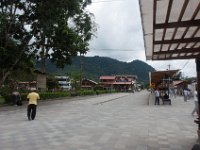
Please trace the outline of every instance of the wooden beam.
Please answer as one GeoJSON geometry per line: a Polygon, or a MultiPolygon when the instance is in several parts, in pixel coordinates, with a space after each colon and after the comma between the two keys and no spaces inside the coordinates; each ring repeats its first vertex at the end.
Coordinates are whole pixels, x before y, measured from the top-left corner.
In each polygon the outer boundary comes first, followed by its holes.
{"type": "Polygon", "coordinates": [[[154,44],[168,44],[181,43],[185,43],[196,42],[200,42],[200,37],[193,37],[195,38],[191,38],[179,39],[168,40],[160,41],[154,41],[154,44]]]}
{"type": "MultiPolygon", "coordinates": [[[[153,43],[155,40],[155,28],[154,27],[156,23],[156,19],[157,7],[157,0],[154,0],[153,3],[153,43]]],[[[152,51],[155,47],[154,42],[152,45],[152,51]]]]}
{"type": "MultiPolygon", "coordinates": [[[[180,14],[178,18],[178,22],[181,22],[182,19],[184,14],[189,2],[189,0],[185,0],[181,10],[180,14]]],[[[177,32],[178,28],[179,27],[176,27],[172,37],[172,39],[175,39],[175,36],[177,32]]],[[[170,43],[169,49],[171,49],[171,45],[172,46],[170,43]]],[[[179,45],[179,44],[178,43],[178,45],[179,45]]]]}
{"type": "MultiPolygon", "coordinates": [[[[172,7],[173,0],[170,0],[168,4],[167,13],[165,20],[165,24],[168,24],[169,19],[172,7]]],[[[164,29],[162,37],[162,41],[164,41],[164,40],[166,33],[167,28],[165,26],[164,29]]],[[[163,43],[160,48],[160,52],[161,51],[163,47],[163,43]]],[[[156,23],[154,27],[155,28],[154,31],[156,28],[156,23]]]]}
{"type": "Polygon", "coordinates": [[[180,49],[165,51],[153,52],[153,54],[156,54],[154,55],[159,54],[173,54],[186,53],[193,53],[200,52],[200,48],[182,48],[184,49],[180,49]]]}
{"type": "Polygon", "coordinates": [[[155,24],[154,28],[157,29],[173,28],[182,27],[188,27],[199,26],[200,24],[200,19],[196,20],[185,21],[177,22],[173,22],[167,23],[155,24]]]}
{"type": "Polygon", "coordinates": [[[159,57],[153,58],[155,57],[153,54],[152,60],[168,60],[181,59],[189,59],[200,58],[200,55],[196,55],[184,56],[180,56],[180,55],[175,57],[169,56],[171,57],[168,57],[164,58],[166,57],[160,58],[159,56],[161,55],[156,55],[159,57]]]}

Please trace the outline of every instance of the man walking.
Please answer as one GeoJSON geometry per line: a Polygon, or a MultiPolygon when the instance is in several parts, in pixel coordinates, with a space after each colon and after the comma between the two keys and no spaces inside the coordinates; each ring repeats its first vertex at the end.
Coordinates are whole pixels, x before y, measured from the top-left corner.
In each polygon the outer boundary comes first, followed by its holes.
{"type": "Polygon", "coordinates": [[[160,99],[159,101],[160,94],[158,89],[156,89],[155,92],[155,105],[159,105],[160,103],[160,99]]]}
{"type": "Polygon", "coordinates": [[[29,93],[27,97],[28,101],[27,114],[28,119],[30,120],[34,120],[36,115],[37,101],[38,100],[40,99],[39,94],[35,92],[37,91],[35,90],[31,90],[33,91],[29,93]]]}

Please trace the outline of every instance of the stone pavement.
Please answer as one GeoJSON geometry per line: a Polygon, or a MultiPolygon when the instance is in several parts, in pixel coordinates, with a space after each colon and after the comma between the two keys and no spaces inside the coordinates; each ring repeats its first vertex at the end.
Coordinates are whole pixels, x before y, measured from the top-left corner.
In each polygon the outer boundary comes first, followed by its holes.
{"type": "Polygon", "coordinates": [[[155,106],[152,104],[153,98],[147,91],[142,91],[137,93],[123,93],[103,95],[81,98],[73,98],[73,100],[61,100],[45,102],[40,102],[37,111],[36,120],[32,121],[28,121],[26,115],[26,106],[18,107],[0,107],[0,150],[83,150],[190,150],[195,143],[197,138],[197,126],[194,122],[195,117],[191,116],[191,112],[193,108],[193,101],[184,102],[182,97],[178,97],[172,101],[172,105],[165,105],[155,106]],[[147,101],[149,97],[151,101],[147,101]]]}

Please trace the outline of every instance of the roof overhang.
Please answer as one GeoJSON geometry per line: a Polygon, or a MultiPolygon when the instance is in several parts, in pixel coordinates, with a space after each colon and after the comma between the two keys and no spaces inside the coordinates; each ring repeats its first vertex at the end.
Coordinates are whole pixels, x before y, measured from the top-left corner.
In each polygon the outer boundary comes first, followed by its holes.
{"type": "Polygon", "coordinates": [[[139,0],[140,6],[140,10],[142,19],[143,33],[144,35],[146,59],[149,60],[159,60],[182,59],[186,59],[199,58],[200,56],[200,0],[139,0]]]}
{"type": "Polygon", "coordinates": [[[162,80],[163,79],[167,78],[165,77],[167,76],[171,78],[175,75],[176,75],[176,72],[177,74],[179,70],[167,70],[165,71],[159,71],[151,72],[150,75],[151,80],[151,84],[155,84],[157,86],[162,80]]]}

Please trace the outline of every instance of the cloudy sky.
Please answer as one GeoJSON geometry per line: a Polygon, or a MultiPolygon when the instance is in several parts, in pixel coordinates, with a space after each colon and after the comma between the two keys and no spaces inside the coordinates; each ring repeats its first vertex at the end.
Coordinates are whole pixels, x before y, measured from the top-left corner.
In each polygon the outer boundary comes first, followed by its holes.
{"type": "Polygon", "coordinates": [[[104,56],[116,59],[120,61],[126,62],[130,62],[136,59],[143,61],[155,68],[157,70],[164,70],[168,69],[170,64],[170,69],[181,69],[184,76],[192,77],[196,76],[196,69],[195,60],[191,59],[192,60],[182,60],[160,61],[146,61],[144,46],[143,37],[139,7],[139,3],[138,0],[93,0],[93,2],[88,8],[89,11],[93,13],[95,17],[95,21],[97,24],[97,30],[96,37],[94,37],[90,44],[90,50],[86,56],[104,56]]]}

